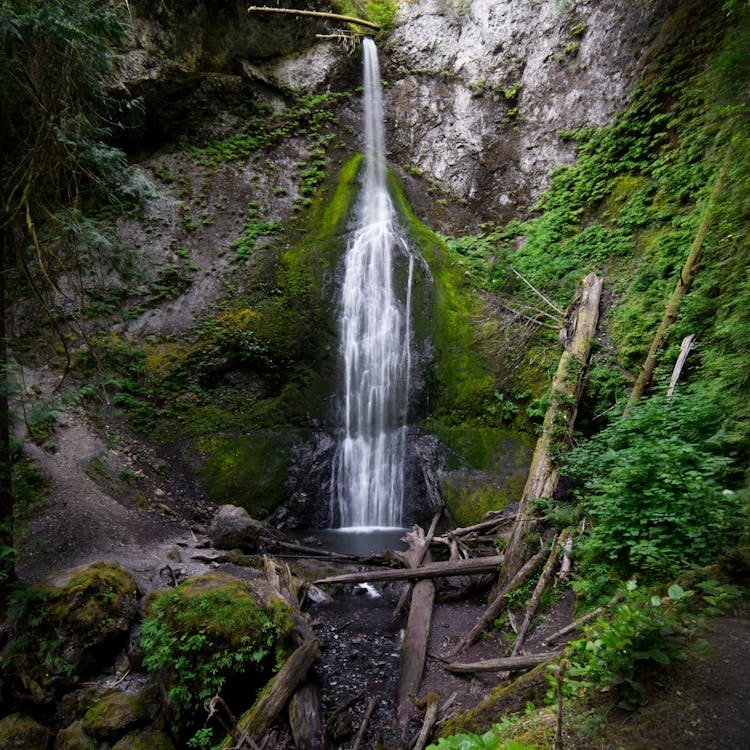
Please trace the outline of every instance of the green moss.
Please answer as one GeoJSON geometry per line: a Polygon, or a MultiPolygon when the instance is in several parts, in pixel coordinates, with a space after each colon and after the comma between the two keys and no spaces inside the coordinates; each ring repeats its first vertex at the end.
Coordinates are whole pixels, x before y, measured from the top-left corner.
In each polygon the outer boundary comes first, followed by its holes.
{"type": "Polygon", "coordinates": [[[458,422],[486,413],[494,398],[496,383],[488,357],[480,348],[477,327],[483,308],[482,302],[465,276],[456,256],[440,238],[417,219],[399,182],[393,174],[389,174],[389,188],[399,215],[410,238],[429,267],[429,276],[415,274],[413,294],[414,331],[418,341],[430,340],[434,348],[434,365],[432,373],[427,373],[428,391],[427,398],[432,415],[458,422]]]}
{"type": "Polygon", "coordinates": [[[169,591],[154,594],[147,603],[147,613],[142,632],[142,643],[145,653],[144,664],[149,671],[159,673],[166,682],[175,729],[181,733],[194,731],[202,722],[201,717],[204,702],[234,684],[250,695],[264,683],[276,664],[286,622],[274,612],[269,612],[256,600],[246,583],[227,574],[213,573],[194,578],[169,591]]]}
{"type": "Polygon", "coordinates": [[[86,713],[83,719],[83,728],[86,734],[99,740],[116,739],[137,726],[146,722],[149,718],[148,703],[139,695],[131,695],[115,690],[111,690],[104,693],[99,699],[86,713]]]}
{"type": "Polygon", "coordinates": [[[299,441],[301,432],[292,430],[277,429],[257,431],[244,435],[222,433],[204,436],[192,443],[190,452],[204,457],[203,465],[199,468],[198,473],[202,486],[213,501],[218,504],[232,503],[246,508],[252,517],[261,517],[273,511],[285,498],[284,486],[289,469],[289,451],[292,445],[299,441]]]}
{"type": "Polygon", "coordinates": [[[51,732],[45,727],[30,717],[17,713],[3,717],[0,721],[0,746],[5,750],[48,750],[51,738],[51,732]]]}
{"type": "Polygon", "coordinates": [[[531,435],[470,424],[447,426],[439,422],[430,421],[425,424],[425,429],[437,435],[446,448],[447,470],[441,478],[440,489],[448,510],[458,525],[468,525],[481,519],[487,511],[500,509],[519,498],[523,489],[535,441],[531,435]]]}
{"type": "Polygon", "coordinates": [[[90,566],[55,574],[36,585],[15,591],[8,611],[14,633],[6,651],[6,668],[38,701],[51,700],[55,692],[111,660],[124,639],[137,613],[137,588],[131,575],[117,565],[97,563],[90,566]]]}

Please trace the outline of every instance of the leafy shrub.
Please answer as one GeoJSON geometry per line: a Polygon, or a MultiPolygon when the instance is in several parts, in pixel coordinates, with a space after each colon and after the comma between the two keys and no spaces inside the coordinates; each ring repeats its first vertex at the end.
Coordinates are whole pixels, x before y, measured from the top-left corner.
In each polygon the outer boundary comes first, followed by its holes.
{"type": "MultiPolygon", "coordinates": [[[[583,628],[584,637],[569,644],[566,653],[569,664],[563,680],[563,694],[570,698],[586,698],[599,689],[616,688],[620,707],[630,711],[636,709],[643,703],[645,687],[642,681],[650,669],[659,668],[686,657],[686,646],[697,630],[704,617],[723,613],[742,593],[738,587],[708,579],[695,585],[702,590],[702,596],[694,596],[695,592],[672,583],[664,597],[639,589],[634,581],[629,581],[624,592],[626,600],[617,607],[610,619],[599,618],[583,628]]],[[[561,667],[556,664],[550,666],[549,680],[552,686],[547,697],[554,701],[556,673],[561,667]]]]}
{"type": "Polygon", "coordinates": [[[747,518],[741,507],[739,494],[721,488],[729,478],[731,459],[716,453],[722,448],[717,437],[723,416],[715,405],[690,396],[676,395],[671,402],[655,396],[618,420],[568,455],[566,472],[583,484],[584,510],[595,524],[581,546],[581,570],[584,575],[613,569],[624,578],[637,575],[648,581],[668,580],[685,568],[705,564],[734,541],[743,529],[738,519],[747,518]]]}
{"type": "Polygon", "coordinates": [[[438,743],[428,746],[426,750],[535,750],[535,747],[513,740],[501,740],[494,728],[481,735],[471,733],[454,735],[449,737],[441,738],[438,743]]]}

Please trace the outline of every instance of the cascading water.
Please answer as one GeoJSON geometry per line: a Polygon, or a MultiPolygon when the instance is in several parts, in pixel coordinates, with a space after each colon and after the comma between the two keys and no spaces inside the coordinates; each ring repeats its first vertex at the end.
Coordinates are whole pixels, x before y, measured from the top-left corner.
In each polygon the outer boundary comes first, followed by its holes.
{"type": "Polygon", "coordinates": [[[346,249],[340,318],[340,359],[343,372],[343,393],[341,409],[341,431],[333,464],[331,496],[332,514],[341,527],[397,527],[401,525],[404,490],[404,471],[411,358],[410,345],[410,317],[413,259],[398,229],[394,210],[386,185],[385,152],[382,95],[377,49],[371,39],[363,41],[365,161],[363,183],[358,203],[358,225],[346,249]],[[406,258],[406,288],[400,301],[393,283],[396,258],[406,258]]]}

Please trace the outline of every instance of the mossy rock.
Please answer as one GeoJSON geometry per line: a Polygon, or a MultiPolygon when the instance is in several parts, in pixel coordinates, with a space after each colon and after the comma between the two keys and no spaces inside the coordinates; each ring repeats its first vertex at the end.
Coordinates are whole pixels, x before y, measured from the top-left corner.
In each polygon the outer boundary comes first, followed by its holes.
{"type": "Polygon", "coordinates": [[[132,695],[115,690],[109,690],[86,713],[83,719],[83,730],[89,735],[99,740],[113,740],[149,720],[149,708],[148,703],[141,694],[132,695]]]}
{"type": "Polygon", "coordinates": [[[534,438],[529,434],[468,423],[456,426],[430,420],[424,424],[424,430],[438,436],[445,450],[445,465],[440,473],[440,490],[448,511],[453,519],[460,527],[478,522],[489,511],[502,509],[511,502],[518,500],[522,494],[534,448],[534,438]]]}
{"type": "Polygon", "coordinates": [[[138,615],[138,589],[132,576],[119,565],[105,563],[94,564],[56,573],[24,592],[23,612],[14,622],[14,635],[4,652],[11,673],[17,680],[19,690],[37,702],[45,702],[67,689],[77,680],[106,663],[110,663],[125,640],[132,624],[138,615]]]}
{"type": "Polygon", "coordinates": [[[144,664],[149,671],[156,674],[165,691],[173,725],[181,736],[198,728],[197,722],[204,716],[203,704],[217,693],[230,700],[232,694],[241,693],[242,699],[252,702],[254,693],[270,678],[278,658],[283,657],[282,643],[292,625],[288,610],[281,606],[267,608],[246,582],[224,573],[209,573],[189,580],[171,590],[153,593],[147,602],[141,641],[145,652],[144,664]]]}
{"type": "Polygon", "coordinates": [[[54,750],[91,750],[95,745],[94,740],[86,734],[83,728],[83,722],[79,720],[69,726],[59,730],[56,736],[54,750]]]}
{"type": "Polygon", "coordinates": [[[131,733],[121,738],[112,748],[112,750],[174,750],[174,745],[171,739],[166,733],[155,730],[143,730],[145,731],[131,733]]]}
{"type": "Polygon", "coordinates": [[[51,731],[30,717],[20,714],[12,714],[0,719],[0,747],[4,750],[48,750],[51,744],[52,736],[51,731]]]}

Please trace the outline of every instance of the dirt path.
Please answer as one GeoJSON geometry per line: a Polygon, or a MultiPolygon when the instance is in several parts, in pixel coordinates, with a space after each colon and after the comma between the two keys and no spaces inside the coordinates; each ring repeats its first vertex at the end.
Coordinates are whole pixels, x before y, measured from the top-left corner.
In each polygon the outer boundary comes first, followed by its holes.
{"type": "Polygon", "coordinates": [[[206,565],[190,560],[198,540],[175,507],[181,500],[170,492],[168,479],[157,478],[147,465],[148,450],[131,437],[118,441],[118,448],[108,447],[93,429],[87,416],[81,409],[66,410],[60,417],[47,450],[27,441],[23,448],[49,482],[48,498],[42,512],[32,518],[20,545],[19,577],[26,580],[37,580],[54,571],[98,561],[116,562],[130,570],[144,591],[163,585],[164,576],[172,577],[176,570],[180,577],[206,571],[206,565]]]}

